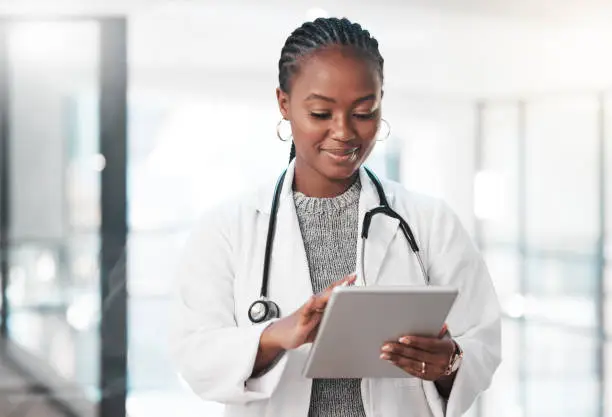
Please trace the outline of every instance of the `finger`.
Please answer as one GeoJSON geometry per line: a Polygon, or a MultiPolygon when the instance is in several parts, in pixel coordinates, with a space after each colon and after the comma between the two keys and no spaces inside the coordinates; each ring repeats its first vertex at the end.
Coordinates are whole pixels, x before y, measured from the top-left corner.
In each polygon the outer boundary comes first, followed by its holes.
{"type": "Polygon", "coordinates": [[[325,292],[329,292],[335,288],[342,285],[349,285],[355,282],[356,280],[356,275],[357,274],[353,273],[337,281],[336,281],[326,288],[325,292]]]}
{"type": "Polygon", "coordinates": [[[314,307],[317,311],[322,312],[323,312],[332,294],[331,290],[327,289],[320,293],[315,296],[315,302],[314,307]]]}
{"type": "Polygon", "coordinates": [[[449,348],[449,339],[441,339],[429,337],[415,336],[409,335],[411,336],[404,336],[399,338],[399,342],[404,345],[414,348],[422,350],[433,353],[437,353],[448,352],[449,348]]]}
{"type": "Polygon", "coordinates": [[[323,291],[315,295],[315,299],[314,310],[319,313],[323,313],[332,294],[333,289],[339,286],[349,285],[355,282],[356,278],[355,274],[346,277],[333,283],[323,291]]]}
{"type": "Polygon", "coordinates": [[[449,332],[448,327],[446,323],[443,325],[438,336],[438,338],[444,338],[449,332]]]}
{"type": "Polygon", "coordinates": [[[327,302],[331,296],[334,288],[347,286],[353,284],[357,279],[357,274],[352,274],[332,283],[328,287],[318,294],[318,298],[323,301],[327,302]]]}
{"type": "Polygon", "coordinates": [[[436,354],[418,349],[406,346],[399,343],[386,343],[381,349],[381,353],[390,353],[419,362],[424,362],[434,364],[440,367],[445,367],[448,363],[448,357],[444,354],[436,354]]]}
{"type": "Polygon", "coordinates": [[[311,318],[302,328],[303,332],[308,335],[313,333],[316,334],[316,332],[320,324],[321,313],[316,315],[311,317],[311,318]]]}
{"type": "Polygon", "coordinates": [[[317,313],[316,310],[316,300],[315,296],[311,296],[308,300],[304,305],[301,312],[299,319],[299,324],[303,326],[307,324],[311,319],[313,315],[317,313]]]}
{"type": "Polygon", "coordinates": [[[319,328],[318,324],[314,326],[313,326],[308,335],[305,342],[308,343],[313,343],[318,333],[318,328],[319,328]]]}
{"type": "Polygon", "coordinates": [[[381,354],[381,359],[384,359],[403,369],[406,372],[416,377],[427,380],[432,381],[439,379],[444,374],[445,368],[440,367],[440,366],[422,361],[418,361],[394,354],[390,353],[381,354]]]}
{"type": "Polygon", "coordinates": [[[316,296],[315,297],[314,303],[313,305],[313,309],[319,313],[323,313],[328,302],[331,295],[332,294],[323,293],[316,296]]]}

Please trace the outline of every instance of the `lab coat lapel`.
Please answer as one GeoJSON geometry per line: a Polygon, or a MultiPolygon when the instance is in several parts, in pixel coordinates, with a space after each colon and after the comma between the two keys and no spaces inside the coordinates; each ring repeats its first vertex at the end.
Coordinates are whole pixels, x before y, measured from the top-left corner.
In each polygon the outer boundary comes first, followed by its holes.
{"type": "Polygon", "coordinates": [[[313,292],[307,258],[294,203],[292,188],[294,173],[294,165],[292,162],[287,169],[287,173],[284,180],[278,207],[276,229],[273,245],[270,278],[270,297],[278,301],[282,316],[289,314],[301,306],[313,292]]]}
{"type": "MultiPolygon", "coordinates": [[[[368,238],[365,241],[365,252],[363,265],[361,265],[361,251],[364,241],[361,237],[363,226],[363,220],[366,212],[379,206],[380,204],[378,193],[374,185],[362,166],[360,169],[360,178],[362,186],[359,207],[359,216],[360,222],[357,249],[357,275],[358,273],[357,285],[374,285],[378,280],[380,270],[386,254],[395,235],[398,231],[399,221],[383,214],[378,214],[373,217],[369,230],[368,238]],[[365,283],[363,275],[365,271],[365,283]]],[[[393,205],[393,197],[386,189],[385,192],[389,205],[393,205]]]]}

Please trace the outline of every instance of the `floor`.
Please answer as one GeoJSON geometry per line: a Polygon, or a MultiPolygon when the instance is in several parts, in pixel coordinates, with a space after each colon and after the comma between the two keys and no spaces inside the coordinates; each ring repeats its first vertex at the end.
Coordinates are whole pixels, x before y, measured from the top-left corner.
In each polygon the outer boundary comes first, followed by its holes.
{"type": "Polygon", "coordinates": [[[66,417],[65,414],[61,413],[48,402],[48,398],[43,389],[33,384],[14,370],[8,363],[0,357],[0,417],[66,417]]]}

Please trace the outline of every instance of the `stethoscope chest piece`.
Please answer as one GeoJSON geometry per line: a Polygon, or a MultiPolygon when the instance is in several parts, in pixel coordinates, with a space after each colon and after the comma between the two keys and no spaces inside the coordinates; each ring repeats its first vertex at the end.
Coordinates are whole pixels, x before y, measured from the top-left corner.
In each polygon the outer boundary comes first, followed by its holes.
{"type": "Polygon", "coordinates": [[[273,319],[280,317],[280,310],[277,304],[272,301],[262,298],[252,303],[248,311],[248,316],[252,323],[261,323],[273,319]]]}

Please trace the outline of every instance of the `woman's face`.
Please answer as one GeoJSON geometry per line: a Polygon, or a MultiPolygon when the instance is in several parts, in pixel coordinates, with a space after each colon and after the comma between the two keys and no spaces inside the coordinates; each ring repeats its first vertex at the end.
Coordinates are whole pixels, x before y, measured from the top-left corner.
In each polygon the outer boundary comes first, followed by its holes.
{"type": "Polygon", "coordinates": [[[353,175],[362,163],[367,159],[375,144],[375,137],[380,124],[382,87],[380,77],[374,64],[350,48],[337,46],[332,46],[305,57],[299,65],[299,70],[290,81],[290,95],[277,89],[277,96],[281,112],[284,118],[290,120],[296,152],[296,170],[331,181],[345,180],[353,175]]]}

